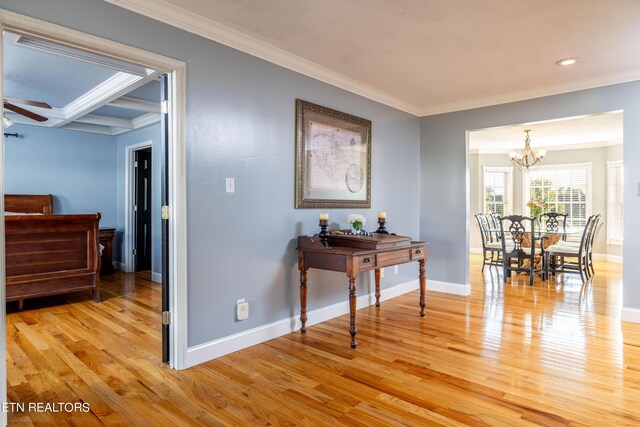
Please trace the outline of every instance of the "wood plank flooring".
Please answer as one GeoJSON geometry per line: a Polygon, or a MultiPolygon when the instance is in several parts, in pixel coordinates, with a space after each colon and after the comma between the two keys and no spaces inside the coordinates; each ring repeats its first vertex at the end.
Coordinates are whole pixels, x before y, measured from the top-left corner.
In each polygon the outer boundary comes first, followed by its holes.
{"type": "Polygon", "coordinates": [[[348,315],[309,327],[306,337],[293,333],[184,371],[175,371],[160,363],[160,287],[143,274],[117,274],[103,279],[103,303],[94,305],[87,294],[61,296],[48,303],[42,300],[27,301],[23,312],[8,304],[7,329],[8,396],[10,402],[87,402],[90,412],[9,412],[9,423],[17,425],[231,425],[386,426],[390,425],[503,426],[526,425],[640,425],[640,324],[620,323],[621,289],[621,266],[604,262],[596,263],[597,274],[592,282],[582,285],[575,274],[528,286],[528,276],[518,276],[503,285],[495,268],[480,274],[479,257],[471,256],[472,296],[464,297],[427,291],[427,317],[419,318],[418,291],[382,303],[382,308],[369,307],[358,311],[358,349],[349,349],[348,315]]]}

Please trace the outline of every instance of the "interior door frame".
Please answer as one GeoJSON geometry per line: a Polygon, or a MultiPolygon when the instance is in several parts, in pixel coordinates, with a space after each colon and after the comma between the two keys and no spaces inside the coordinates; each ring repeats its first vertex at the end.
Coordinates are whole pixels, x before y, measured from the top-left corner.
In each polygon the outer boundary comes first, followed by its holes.
{"type": "MultiPolygon", "coordinates": [[[[125,220],[123,238],[123,262],[121,266],[122,271],[131,272],[135,272],[135,260],[133,254],[133,249],[135,246],[135,240],[136,236],[135,229],[135,214],[134,210],[135,198],[135,168],[134,164],[135,160],[135,152],[147,148],[152,148],[152,140],[148,140],[125,147],[125,178],[124,182],[125,190],[125,202],[124,206],[125,212],[125,220]]],[[[152,271],[152,281],[161,281],[159,280],[153,280],[153,269],[152,271]]]]}
{"type": "MultiPolygon", "coordinates": [[[[170,238],[169,259],[169,286],[171,315],[170,366],[176,369],[184,369],[187,350],[187,248],[186,225],[186,187],[184,123],[185,119],[186,66],[184,62],[153,53],[37,19],[0,9],[0,32],[5,30],[20,34],[25,34],[69,45],[94,53],[145,66],[168,75],[169,81],[169,124],[168,141],[169,179],[168,186],[170,205],[169,234],[170,238]]],[[[4,305],[6,286],[4,251],[4,208],[0,215],[0,353],[4,354],[6,343],[6,309],[4,305]]],[[[6,402],[6,362],[0,364],[0,399],[6,402]]],[[[4,77],[1,59],[3,41],[0,38],[0,96],[3,96],[2,84],[4,77]]],[[[3,174],[0,172],[0,207],[3,208],[4,184],[3,174]]],[[[0,422],[6,419],[6,414],[0,411],[0,422]]],[[[3,154],[0,154],[1,165],[4,169],[3,154]]],[[[1,148],[0,153],[4,153],[4,137],[1,148]]]]}

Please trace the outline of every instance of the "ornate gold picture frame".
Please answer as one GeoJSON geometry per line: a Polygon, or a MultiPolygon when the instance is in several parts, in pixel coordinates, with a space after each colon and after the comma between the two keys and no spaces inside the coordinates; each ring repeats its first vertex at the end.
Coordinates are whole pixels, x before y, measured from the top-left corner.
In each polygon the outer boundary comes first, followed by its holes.
{"type": "Polygon", "coordinates": [[[298,99],[296,105],[296,208],[371,208],[371,121],[298,99]]]}

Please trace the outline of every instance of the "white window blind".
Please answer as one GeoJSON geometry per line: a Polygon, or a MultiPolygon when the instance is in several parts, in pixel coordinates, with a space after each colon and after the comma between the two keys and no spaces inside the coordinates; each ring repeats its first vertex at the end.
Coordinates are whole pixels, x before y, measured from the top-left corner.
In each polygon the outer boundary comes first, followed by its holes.
{"type": "Polygon", "coordinates": [[[544,212],[555,212],[568,214],[567,223],[568,228],[580,228],[584,227],[591,212],[591,163],[578,163],[580,164],[551,165],[532,168],[525,172],[524,177],[525,195],[529,195],[524,201],[523,213],[529,215],[530,210],[526,205],[529,200],[543,200],[547,206],[544,212]]]}
{"type": "Polygon", "coordinates": [[[623,185],[624,181],[623,172],[623,165],[622,161],[609,161],[607,164],[607,190],[608,194],[607,199],[607,244],[623,245],[623,185]]]}
{"type": "Polygon", "coordinates": [[[494,213],[500,215],[512,214],[512,202],[513,198],[512,181],[512,167],[485,167],[483,169],[483,187],[484,213],[494,213]]]}

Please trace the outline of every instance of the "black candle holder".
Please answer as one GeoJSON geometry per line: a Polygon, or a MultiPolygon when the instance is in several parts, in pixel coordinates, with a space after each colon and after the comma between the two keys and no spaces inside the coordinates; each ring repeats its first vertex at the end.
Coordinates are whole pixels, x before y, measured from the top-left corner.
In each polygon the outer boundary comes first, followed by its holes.
{"type": "Polygon", "coordinates": [[[328,240],[328,235],[327,230],[329,223],[328,225],[328,220],[324,220],[322,219],[320,220],[319,221],[319,225],[321,229],[319,235],[321,242],[325,247],[329,247],[328,240]]]}
{"type": "Polygon", "coordinates": [[[389,234],[385,227],[386,221],[385,219],[378,218],[379,227],[378,228],[376,231],[376,233],[381,234],[389,234]]]}

